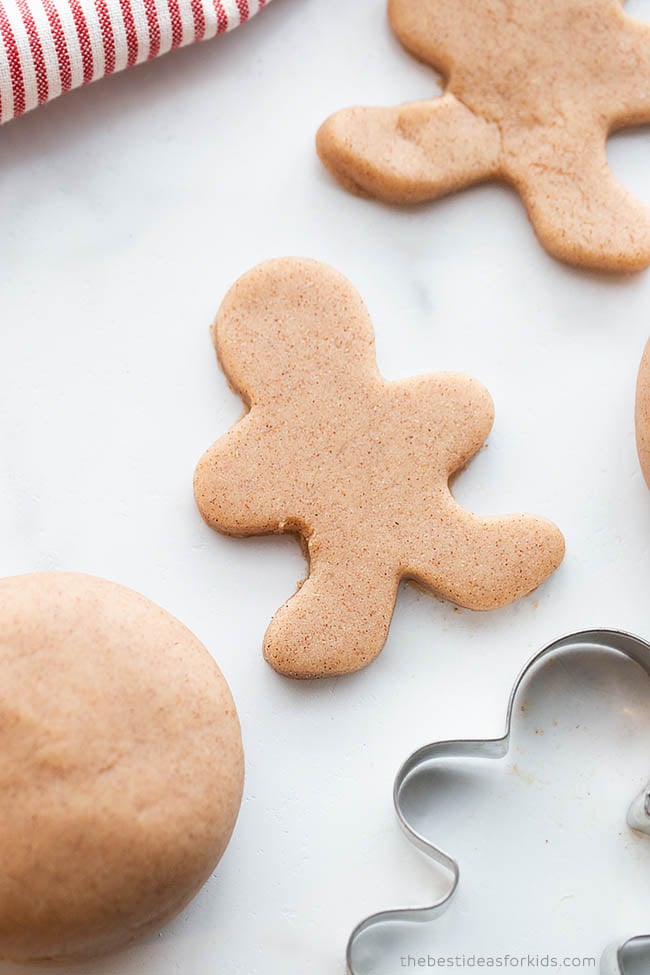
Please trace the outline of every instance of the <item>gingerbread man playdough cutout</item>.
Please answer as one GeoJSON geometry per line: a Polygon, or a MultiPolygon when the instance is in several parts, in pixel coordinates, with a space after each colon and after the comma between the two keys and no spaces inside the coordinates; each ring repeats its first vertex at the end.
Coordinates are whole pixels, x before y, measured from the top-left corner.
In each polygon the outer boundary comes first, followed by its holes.
{"type": "Polygon", "coordinates": [[[349,282],[336,271],[310,260],[288,259],[268,262],[245,274],[226,295],[212,332],[219,360],[232,386],[250,407],[248,413],[202,457],[195,475],[195,496],[202,516],[210,526],[229,535],[293,532],[302,538],[309,564],[309,577],[275,616],[265,636],[264,655],[279,673],[302,678],[337,675],[365,667],[385,644],[400,579],[408,577],[464,607],[483,610],[502,606],[534,590],[562,561],[564,538],[554,524],[534,516],[479,517],[463,509],[451,495],[448,481],[482,447],[493,422],[493,404],[487,391],[473,378],[445,372],[397,382],[384,381],[376,367],[372,326],[364,304],[349,282]]]}
{"type": "Polygon", "coordinates": [[[390,24],[405,47],[419,59],[437,69],[446,80],[443,96],[391,108],[353,108],[336,113],[322,125],[316,143],[324,164],[350,190],[389,202],[410,203],[428,200],[480,181],[500,178],[519,191],[541,243],[551,255],[569,263],[614,271],[634,271],[650,265],[650,211],[618,183],[609,167],[604,146],[610,131],[650,121],[650,27],[625,15],[620,0],[388,0],[390,24]]]}

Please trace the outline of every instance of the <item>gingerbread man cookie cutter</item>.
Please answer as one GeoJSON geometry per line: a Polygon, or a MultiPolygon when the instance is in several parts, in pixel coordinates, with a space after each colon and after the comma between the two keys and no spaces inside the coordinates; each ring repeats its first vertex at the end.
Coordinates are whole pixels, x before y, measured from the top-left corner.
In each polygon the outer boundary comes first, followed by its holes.
{"type": "Polygon", "coordinates": [[[490,394],[474,379],[457,373],[439,373],[396,382],[386,381],[377,371],[372,323],[360,296],[342,275],[319,262],[293,258],[268,261],[239,278],[224,300],[212,331],[218,359],[232,386],[249,407],[247,413],[199,461],[194,480],[196,502],[206,523],[223,533],[238,536],[290,532],[301,538],[309,566],[308,578],[274,616],[264,640],[264,656],[280,674],[301,678],[333,676],[356,671],[374,659],[385,644],[401,578],[408,578],[466,608],[485,610],[503,606],[531,592],[559,566],[565,550],[562,534],[549,520],[531,515],[481,517],[462,508],[452,496],[448,481],[482,446],[494,421],[490,394]]]}
{"type": "Polygon", "coordinates": [[[644,964],[650,955],[650,935],[633,937],[620,946],[612,946],[606,951],[601,960],[601,975],[633,975],[633,971],[639,972],[642,970],[637,967],[633,968],[639,958],[643,958],[644,964]]]}
{"type": "MultiPolygon", "coordinates": [[[[423,746],[410,755],[400,768],[394,781],[393,802],[399,825],[410,842],[425,855],[442,866],[451,874],[452,882],[449,892],[432,905],[384,910],[367,917],[355,927],[349,938],[346,951],[347,975],[357,975],[353,960],[354,948],[360,936],[371,928],[391,922],[432,922],[450,907],[460,883],[460,865],[452,856],[428,840],[410,823],[402,803],[402,792],[412,776],[436,760],[454,758],[502,759],[509,753],[516,702],[527,679],[543,661],[559,651],[582,649],[608,650],[628,658],[637,664],[650,676],[650,643],[634,635],[622,631],[602,628],[575,632],[554,640],[533,656],[521,670],[512,688],[507,707],[504,734],[494,739],[437,741],[423,746]]],[[[622,945],[609,947],[601,961],[601,975],[630,975],[629,963],[642,950],[650,949],[650,934],[631,938],[622,945]]],[[[650,836],[650,782],[628,807],[627,825],[633,830],[650,836]]]]}
{"type": "Polygon", "coordinates": [[[388,0],[391,27],[409,53],[441,73],[446,82],[441,96],[392,108],[351,108],[335,113],[320,128],[316,144],[323,163],[346,188],[358,194],[400,204],[422,202],[485,180],[501,180],[513,186],[520,193],[541,244],[556,258],[572,264],[610,271],[635,271],[650,265],[650,211],[617,181],[608,164],[605,146],[608,135],[618,129],[650,122],[650,26],[625,15],[619,0],[442,0],[388,0]]]}

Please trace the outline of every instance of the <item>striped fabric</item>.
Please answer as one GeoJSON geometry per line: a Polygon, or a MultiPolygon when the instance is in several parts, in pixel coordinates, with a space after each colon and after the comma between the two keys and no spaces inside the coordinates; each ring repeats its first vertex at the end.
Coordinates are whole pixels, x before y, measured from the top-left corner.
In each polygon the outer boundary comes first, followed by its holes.
{"type": "Polygon", "coordinates": [[[270,0],[0,0],[0,124],[20,115],[74,88],[193,42],[214,37],[238,26],[259,11],[270,0]]]}

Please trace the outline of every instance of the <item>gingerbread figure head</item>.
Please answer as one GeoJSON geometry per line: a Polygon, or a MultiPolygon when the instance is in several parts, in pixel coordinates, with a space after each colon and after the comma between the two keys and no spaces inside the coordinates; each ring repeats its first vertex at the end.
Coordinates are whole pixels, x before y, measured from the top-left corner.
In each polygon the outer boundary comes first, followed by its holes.
{"type": "Polygon", "coordinates": [[[507,181],[519,191],[541,243],[553,256],[570,263],[614,271],[638,270],[650,264],[650,212],[617,182],[606,161],[605,142],[611,130],[650,121],[650,28],[626,16],[618,0],[404,0],[389,0],[389,19],[405,48],[444,75],[445,88],[443,96],[393,108],[353,108],[339,112],[326,121],[317,135],[317,149],[327,168],[351,191],[391,202],[410,203],[429,200],[476,182],[493,179],[507,181]]]}
{"type": "Polygon", "coordinates": [[[334,270],[309,260],[288,259],[267,262],[240,278],[224,300],[212,332],[218,357],[233,387],[243,396],[250,410],[200,461],[195,476],[195,495],[200,512],[210,526],[228,534],[241,535],[291,531],[302,537],[309,564],[309,577],[275,616],[265,636],[264,655],[279,672],[299,678],[349,673],[368,664],[384,646],[400,579],[408,577],[467,608],[495,609],[531,591],[560,564],[565,547],[561,533],[550,523],[534,516],[480,517],[461,509],[449,491],[449,478],[480,449],[492,426],[493,408],[488,392],[471,377],[444,373],[387,383],[376,369],[372,328],[366,308],[349,282],[334,270]]]}
{"type": "Polygon", "coordinates": [[[285,266],[290,263],[276,261],[255,269],[242,277],[224,299],[212,331],[214,343],[224,372],[249,405],[277,401],[307,383],[321,396],[327,396],[330,376],[338,374],[340,379],[361,381],[374,363],[374,336],[370,319],[358,294],[350,287],[342,289],[340,276],[333,273],[316,288],[311,277],[300,273],[300,262],[296,262],[295,273],[287,273],[285,266]]]}

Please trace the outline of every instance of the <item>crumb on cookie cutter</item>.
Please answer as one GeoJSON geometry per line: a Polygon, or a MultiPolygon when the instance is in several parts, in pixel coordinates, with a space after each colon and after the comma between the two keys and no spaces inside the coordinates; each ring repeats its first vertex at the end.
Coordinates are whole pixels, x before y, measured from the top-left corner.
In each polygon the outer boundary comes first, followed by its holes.
{"type": "MultiPolygon", "coordinates": [[[[562,649],[595,648],[612,651],[635,662],[650,676],[650,644],[641,638],[622,631],[602,628],[575,632],[552,641],[530,659],[520,672],[511,691],[507,708],[505,730],[502,736],[493,739],[436,741],[423,746],[411,754],[398,771],[393,785],[393,802],[399,824],[409,840],[416,848],[448,870],[452,877],[452,886],[446,894],[432,905],[384,910],[368,916],[355,927],[347,942],[346,959],[348,975],[358,975],[353,963],[352,954],[358,938],[369,929],[387,922],[427,922],[435,920],[450,906],[459,885],[460,865],[454,858],[421,835],[409,822],[402,806],[402,790],[413,774],[429,763],[441,758],[503,758],[509,753],[515,704],[524,683],[541,662],[562,649]]],[[[621,945],[608,948],[601,959],[601,975],[629,975],[628,963],[641,951],[650,950],[650,934],[631,938],[621,945]]],[[[650,835],[650,782],[630,806],[626,821],[632,830],[650,835]]]]}

